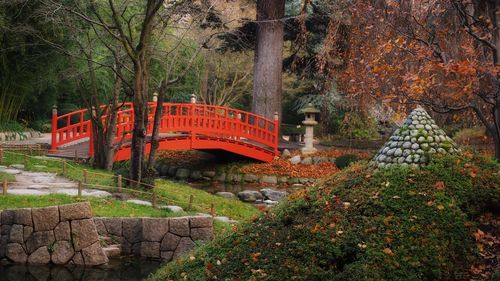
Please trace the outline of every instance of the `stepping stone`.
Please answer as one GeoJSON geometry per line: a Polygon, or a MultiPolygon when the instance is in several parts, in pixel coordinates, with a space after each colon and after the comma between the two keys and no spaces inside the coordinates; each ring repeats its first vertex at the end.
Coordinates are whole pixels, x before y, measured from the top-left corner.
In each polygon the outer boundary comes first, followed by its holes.
{"type": "Polygon", "coordinates": [[[2,172],[13,175],[21,174],[22,172],[21,170],[15,169],[11,169],[7,168],[7,169],[0,170],[2,172]]]}
{"type": "Polygon", "coordinates": [[[178,206],[171,205],[167,205],[165,206],[160,206],[160,209],[166,209],[170,210],[170,211],[175,213],[179,212],[183,212],[184,211],[182,207],[178,206]]]}
{"type": "Polygon", "coordinates": [[[14,195],[39,195],[37,196],[43,195],[47,195],[51,194],[47,191],[43,191],[31,189],[10,189],[6,192],[9,194],[14,195]]]}
{"type": "Polygon", "coordinates": [[[152,203],[147,201],[136,199],[130,199],[132,200],[127,200],[126,202],[134,204],[148,206],[152,206],[152,203]]]}
{"type": "Polygon", "coordinates": [[[25,167],[24,165],[20,164],[14,164],[10,165],[11,168],[18,169],[24,169],[25,167]]]}
{"type": "MultiPolygon", "coordinates": [[[[108,197],[112,197],[111,193],[104,191],[89,189],[86,189],[82,190],[82,196],[89,196],[101,198],[108,197]]],[[[71,196],[77,196],[78,194],[78,190],[76,189],[71,189],[63,188],[61,189],[56,189],[52,192],[58,194],[63,194],[71,196]]]]}
{"type": "Polygon", "coordinates": [[[231,219],[225,216],[217,216],[213,218],[215,219],[214,220],[226,223],[228,223],[232,224],[239,223],[238,221],[234,220],[231,219]]]}

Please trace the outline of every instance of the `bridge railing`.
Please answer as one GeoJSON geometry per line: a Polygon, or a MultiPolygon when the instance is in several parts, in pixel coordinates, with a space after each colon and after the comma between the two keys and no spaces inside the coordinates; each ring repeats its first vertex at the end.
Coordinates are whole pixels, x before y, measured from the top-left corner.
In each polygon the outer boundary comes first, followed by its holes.
{"type": "MultiPolygon", "coordinates": [[[[209,137],[251,142],[273,152],[278,155],[278,130],[279,124],[277,116],[272,120],[263,117],[249,112],[225,107],[200,104],[174,103],[163,103],[163,115],[160,121],[160,133],[166,133],[190,135],[193,141],[197,138],[209,137]]],[[[51,152],[55,151],[62,145],[85,138],[89,138],[89,155],[93,153],[92,136],[92,123],[88,118],[88,110],[84,109],[59,116],[54,108],[52,118],[52,139],[51,152]]],[[[117,113],[117,119],[115,143],[131,139],[134,121],[134,110],[131,103],[124,103],[117,113]]],[[[153,131],[156,102],[149,102],[147,133],[149,136],[153,131]]],[[[102,118],[104,123],[109,116],[105,111],[102,118]]]]}

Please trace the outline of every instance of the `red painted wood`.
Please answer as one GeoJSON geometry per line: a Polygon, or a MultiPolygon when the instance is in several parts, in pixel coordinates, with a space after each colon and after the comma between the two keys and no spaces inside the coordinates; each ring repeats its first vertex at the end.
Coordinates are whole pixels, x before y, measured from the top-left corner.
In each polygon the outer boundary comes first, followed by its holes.
{"type": "MultiPolygon", "coordinates": [[[[272,160],[278,153],[278,139],[279,123],[277,119],[270,120],[252,113],[225,107],[217,106],[193,104],[181,104],[163,103],[164,114],[160,123],[160,132],[163,136],[160,141],[160,150],[171,149],[176,150],[203,149],[221,149],[237,154],[267,162],[272,160]]],[[[89,138],[89,154],[93,156],[92,125],[90,120],[85,120],[86,109],[84,109],[59,116],[53,114],[52,121],[53,126],[51,152],[56,151],[59,147],[84,138],[89,138]],[[67,124],[61,128],[56,127],[61,123],[67,124]],[[74,123],[71,122],[78,117],[78,121],[74,123]]],[[[116,152],[115,161],[127,160],[131,157],[130,144],[134,120],[133,107],[131,103],[125,103],[118,114],[114,143],[122,143],[122,147],[116,152]]],[[[149,102],[147,134],[151,135],[153,128],[154,113],[156,109],[156,102],[149,102]]],[[[147,144],[146,152],[149,152],[150,144],[147,144]]],[[[106,122],[106,114],[102,122],[106,122]]]]}

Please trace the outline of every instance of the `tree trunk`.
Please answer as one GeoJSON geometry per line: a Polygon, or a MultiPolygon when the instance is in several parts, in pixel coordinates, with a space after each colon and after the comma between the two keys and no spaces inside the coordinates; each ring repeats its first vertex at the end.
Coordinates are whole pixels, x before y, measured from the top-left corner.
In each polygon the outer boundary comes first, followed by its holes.
{"type": "Polygon", "coordinates": [[[147,120],[148,116],[147,99],[147,77],[145,67],[145,63],[137,62],[134,66],[134,96],[133,100],[134,116],[134,124],[131,149],[130,178],[137,182],[141,182],[144,168],[143,162],[145,153],[145,147],[147,132],[147,120]]]}
{"type": "Polygon", "coordinates": [[[154,125],[152,134],[151,139],[151,147],[149,156],[148,167],[150,171],[155,167],[157,159],[158,154],[159,142],[159,137],[161,122],[163,115],[163,103],[165,94],[167,87],[167,81],[162,81],[161,85],[159,90],[154,119],[154,125]]]}
{"type": "Polygon", "coordinates": [[[113,166],[113,160],[116,148],[114,142],[116,135],[117,115],[119,99],[122,86],[122,80],[118,77],[115,78],[114,87],[113,98],[109,106],[107,122],[106,123],[106,133],[105,150],[104,155],[105,153],[105,159],[104,168],[109,171],[111,171],[113,166]]]}
{"type": "Polygon", "coordinates": [[[272,119],[276,111],[281,117],[282,95],[282,63],[284,24],[283,20],[284,16],[285,4],[285,0],[257,0],[257,33],[254,63],[254,72],[252,112],[270,119],[272,119]]]}

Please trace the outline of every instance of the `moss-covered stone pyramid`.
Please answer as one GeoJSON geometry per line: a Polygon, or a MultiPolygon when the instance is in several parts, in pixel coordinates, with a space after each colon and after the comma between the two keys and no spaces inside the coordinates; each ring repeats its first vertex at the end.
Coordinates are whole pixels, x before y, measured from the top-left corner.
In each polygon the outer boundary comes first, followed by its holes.
{"type": "Polygon", "coordinates": [[[396,130],[390,138],[379,151],[373,159],[372,164],[380,168],[389,167],[393,165],[412,166],[417,167],[428,163],[433,154],[442,154],[455,153],[459,151],[458,147],[454,141],[441,129],[435,123],[435,122],[423,108],[417,106],[410,114],[399,129],[396,130]]]}

